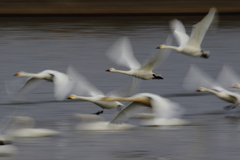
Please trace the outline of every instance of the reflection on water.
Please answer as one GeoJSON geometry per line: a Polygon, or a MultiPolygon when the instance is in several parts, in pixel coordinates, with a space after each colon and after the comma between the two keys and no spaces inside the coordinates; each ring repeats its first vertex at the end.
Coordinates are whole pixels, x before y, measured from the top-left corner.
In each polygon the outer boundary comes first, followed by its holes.
{"type": "MultiPolygon", "coordinates": [[[[12,115],[16,106],[19,105],[18,116],[29,116],[36,119],[36,128],[46,128],[56,130],[63,133],[56,137],[32,138],[18,138],[14,144],[18,149],[18,154],[10,158],[19,160],[46,159],[81,159],[88,160],[97,159],[101,160],[140,159],[176,160],[181,159],[201,159],[222,160],[239,158],[239,108],[228,113],[221,110],[227,103],[220,100],[211,95],[197,96],[189,96],[192,92],[183,90],[182,82],[191,64],[195,64],[215,78],[224,64],[229,64],[238,72],[239,64],[239,46],[238,42],[240,30],[239,16],[221,16],[217,34],[209,32],[203,40],[202,49],[211,51],[211,57],[207,59],[189,57],[173,51],[163,64],[156,69],[154,73],[160,73],[165,79],[161,81],[142,81],[142,86],[140,92],[148,92],[161,95],[169,95],[170,99],[180,104],[186,111],[184,118],[192,123],[186,126],[166,128],[162,127],[157,128],[140,126],[140,119],[129,119],[127,123],[138,126],[133,130],[114,132],[76,131],[75,127],[83,121],[72,118],[74,114],[79,113],[89,114],[95,112],[99,107],[88,102],[78,102],[74,101],[58,102],[53,99],[53,83],[44,82],[30,92],[23,95],[21,99],[23,103],[11,105],[15,102],[9,102],[12,97],[5,92],[5,81],[10,83],[20,77],[11,76],[19,71],[36,72],[49,69],[65,72],[70,63],[86,76],[88,80],[105,93],[130,83],[133,79],[128,76],[105,72],[105,70],[116,65],[106,58],[104,54],[111,45],[121,36],[128,36],[132,43],[135,56],[141,63],[145,61],[158,45],[162,44],[170,33],[169,21],[175,18],[182,20],[189,34],[192,25],[201,20],[202,16],[176,17],[167,16],[163,17],[158,16],[148,17],[45,17],[19,18],[9,17],[1,18],[0,31],[1,68],[0,85],[1,102],[0,113],[1,118],[12,115]],[[170,96],[177,93],[185,93],[186,96],[170,96]]],[[[117,114],[117,110],[106,110],[103,115],[107,122],[117,114]]]]}

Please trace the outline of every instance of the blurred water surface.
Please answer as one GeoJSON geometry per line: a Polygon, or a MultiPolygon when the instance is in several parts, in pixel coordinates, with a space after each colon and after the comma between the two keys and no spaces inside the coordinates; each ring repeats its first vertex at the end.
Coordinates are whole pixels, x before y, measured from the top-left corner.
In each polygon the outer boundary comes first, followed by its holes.
{"type": "MultiPolygon", "coordinates": [[[[72,119],[75,113],[95,113],[101,108],[88,102],[55,102],[53,95],[53,84],[45,82],[21,98],[25,101],[32,102],[46,102],[14,105],[8,105],[10,98],[5,89],[5,82],[14,85],[15,79],[26,79],[12,76],[19,71],[34,72],[50,69],[65,72],[69,64],[75,66],[88,80],[105,93],[130,83],[132,78],[124,75],[105,72],[110,67],[125,69],[124,67],[118,66],[106,58],[105,53],[115,40],[122,36],[128,36],[132,43],[135,56],[140,62],[144,62],[155,49],[159,45],[163,43],[171,32],[169,26],[169,21],[175,18],[182,20],[189,34],[191,30],[191,26],[203,18],[196,16],[157,17],[141,17],[32,17],[10,17],[0,18],[0,49],[1,53],[0,64],[1,71],[0,76],[0,114],[2,118],[12,114],[17,106],[20,107],[17,115],[34,117],[37,121],[37,127],[48,128],[63,132],[59,137],[20,139],[14,144],[19,148],[19,153],[15,156],[5,159],[28,160],[55,160],[59,159],[110,160],[134,159],[143,160],[149,159],[166,160],[198,160],[202,159],[221,160],[236,160],[239,156],[239,148],[240,144],[239,135],[239,108],[230,112],[225,112],[221,109],[228,104],[211,95],[194,97],[175,97],[169,98],[179,104],[186,110],[183,119],[190,121],[191,125],[186,126],[153,128],[149,127],[140,127],[134,130],[121,132],[110,132],[76,131],[75,127],[80,121],[72,119]]],[[[191,93],[191,91],[185,91],[182,87],[182,82],[191,64],[195,64],[215,78],[224,64],[229,64],[240,74],[239,52],[240,48],[240,25],[239,16],[221,16],[217,33],[209,32],[203,40],[202,49],[210,51],[211,55],[209,59],[189,57],[173,51],[170,56],[154,72],[163,75],[164,80],[142,80],[140,92],[148,92],[158,94],[191,93]]],[[[103,115],[106,120],[110,120],[117,114],[117,110],[105,110],[103,115]]],[[[127,123],[139,125],[140,120],[131,118],[127,123]]]]}

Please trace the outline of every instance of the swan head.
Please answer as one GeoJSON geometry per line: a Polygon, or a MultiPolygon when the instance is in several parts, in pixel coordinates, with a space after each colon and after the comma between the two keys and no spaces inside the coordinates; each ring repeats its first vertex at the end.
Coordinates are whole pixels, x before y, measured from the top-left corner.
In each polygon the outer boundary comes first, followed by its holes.
{"type": "Polygon", "coordinates": [[[110,68],[105,71],[110,72],[115,71],[115,69],[114,68],[110,68]]]}
{"type": "Polygon", "coordinates": [[[22,72],[19,72],[13,75],[16,76],[20,76],[25,72],[20,71],[22,72]]]}
{"type": "Polygon", "coordinates": [[[197,89],[197,92],[201,92],[205,91],[205,88],[201,87],[197,89]]]}
{"type": "Polygon", "coordinates": [[[165,47],[165,45],[161,45],[156,48],[157,49],[161,49],[165,47]]]}
{"type": "Polygon", "coordinates": [[[205,58],[209,58],[210,56],[210,52],[209,51],[205,51],[201,50],[201,57],[205,58]]]}
{"type": "Polygon", "coordinates": [[[240,89],[240,84],[236,84],[232,86],[232,88],[236,88],[240,89]]]}
{"type": "Polygon", "coordinates": [[[76,99],[76,95],[71,95],[66,99],[76,99]]]}
{"type": "Polygon", "coordinates": [[[164,79],[161,75],[153,74],[152,76],[154,77],[151,79],[164,79]]]}

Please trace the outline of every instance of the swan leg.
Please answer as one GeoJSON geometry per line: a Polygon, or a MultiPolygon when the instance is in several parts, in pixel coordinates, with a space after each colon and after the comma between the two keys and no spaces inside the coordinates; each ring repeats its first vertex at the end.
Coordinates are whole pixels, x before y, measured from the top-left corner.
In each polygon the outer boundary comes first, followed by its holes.
{"type": "Polygon", "coordinates": [[[102,111],[99,111],[93,114],[99,115],[103,113],[104,111],[105,110],[100,110],[102,111]]]}
{"type": "Polygon", "coordinates": [[[229,111],[237,107],[237,105],[229,105],[223,108],[225,111],[229,111]]]}

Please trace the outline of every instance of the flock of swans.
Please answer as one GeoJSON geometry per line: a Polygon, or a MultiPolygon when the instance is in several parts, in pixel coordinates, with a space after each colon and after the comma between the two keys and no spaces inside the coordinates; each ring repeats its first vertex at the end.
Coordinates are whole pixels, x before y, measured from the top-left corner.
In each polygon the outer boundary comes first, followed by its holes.
{"type": "MultiPolygon", "coordinates": [[[[135,59],[129,39],[126,37],[121,38],[115,42],[106,54],[109,59],[122,66],[128,67],[130,70],[126,71],[110,68],[106,70],[108,72],[124,74],[133,77],[133,83],[124,90],[111,92],[106,94],[99,90],[74,68],[70,66],[65,74],[54,70],[45,70],[39,73],[34,73],[20,72],[15,74],[15,76],[22,77],[29,77],[27,81],[16,94],[20,94],[25,91],[29,91],[37,85],[40,80],[46,80],[54,83],[54,95],[57,100],[61,101],[67,99],[72,99],[91,102],[100,107],[101,110],[91,115],[77,115],[84,119],[101,119],[99,115],[104,113],[104,109],[112,109],[117,108],[120,112],[110,122],[102,121],[91,123],[87,123],[87,125],[79,125],[77,128],[81,130],[123,130],[132,128],[135,126],[125,123],[127,119],[146,108],[151,108],[153,112],[152,119],[144,122],[143,125],[159,126],[162,125],[184,125],[190,123],[181,119],[184,110],[178,104],[158,95],[150,93],[142,93],[134,94],[138,84],[138,79],[149,80],[154,79],[159,80],[164,79],[162,75],[154,73],[153,70],[169,55],[172,50],[194,57],[198,57],[209,58],[209,52],[201,50],[201,44],[206,33],[211,25],[215,22],[217,10],[213,7],[206,16],[198,23],[194,25],[190,36],[188,36],[182,23],[178,20],[171,21],[170,25],[174,36],[180,47],[171,46],[172,37],[168,37],[164,45],[158,46],[153,55],[142,65],[135,59]],[[130,103],[126,106],[119,101],[126,101],[130,103]]],[[[223,108],[229,110],[236,108],[240,101],[240,94],[228,90],[223,88],[231,86],[235,88],[240,88],[239,79],[230,66],[224,66],[219,75],[218,79],[214,81],[196,66],[192,65],[184,81],[184,88],[190,90],[202,92],[208,92],[223,100],[233,104],[223,108]],[[228,76],[227,80],[223,78],[228,76]]],[[[16,120],[26,121],[31,125],[22,129],[10,129],[9,134],[16,137],[37,137],[58,135],[59,132],[51,130],[33,128],[34,124],[34,120],[30,118],[28,119],[19,116],[16,120]]],[[[1,140],[0,144],[5,145],[9,142],[1,140]]]]}

